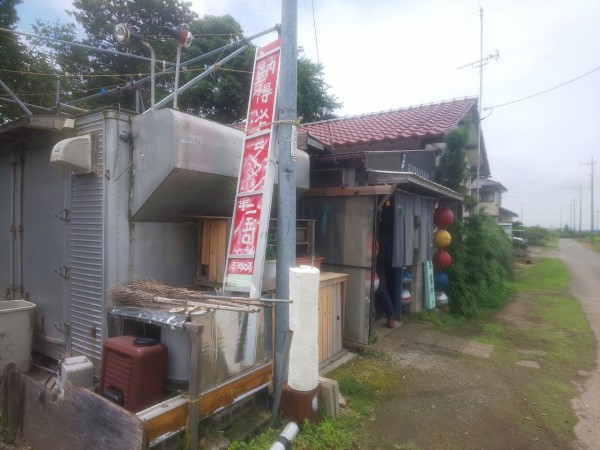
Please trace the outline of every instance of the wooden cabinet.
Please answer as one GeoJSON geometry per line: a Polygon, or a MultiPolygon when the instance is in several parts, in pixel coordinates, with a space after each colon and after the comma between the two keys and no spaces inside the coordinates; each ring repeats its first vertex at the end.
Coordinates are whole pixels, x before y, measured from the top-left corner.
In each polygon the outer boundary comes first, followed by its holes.
{"type": "Polygon", "coordinates": [[[344,307],[346,295],[346,286],[347,274],[327,272],[321,272],[318,300],[319,318],[319,363],[321,364],[336,356],[342,350],[343,346],[344,307]]]}

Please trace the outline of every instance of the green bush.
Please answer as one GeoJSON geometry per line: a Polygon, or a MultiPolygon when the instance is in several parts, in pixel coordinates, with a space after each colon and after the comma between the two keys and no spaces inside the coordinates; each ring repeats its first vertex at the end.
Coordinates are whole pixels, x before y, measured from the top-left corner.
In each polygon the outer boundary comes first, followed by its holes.
{"type": "Polygon", "coordinates": [[[448,270],[450,283],[446,291],[449,297],[449,306],[451,313],[467,317],[475,317],[485,310],[498,308],[503,305],[510,294],[510,282],[514,275],[513,269],[514,260],[512,244],[506,234],[491,217],[480,214],[469,217],[463,223],[455,222],[448,231],[452,234],[452,242],[448,248],[453,260],[452,266],[448,270]]]}
{"type": "Polygon", "coordinates": [[[524,237],[526,238],[529,245],[538,246],[542,246],[546,245],[550,238],[550,233],[548,229],[537,226],[531,227],[524,227],[524,237]]]}

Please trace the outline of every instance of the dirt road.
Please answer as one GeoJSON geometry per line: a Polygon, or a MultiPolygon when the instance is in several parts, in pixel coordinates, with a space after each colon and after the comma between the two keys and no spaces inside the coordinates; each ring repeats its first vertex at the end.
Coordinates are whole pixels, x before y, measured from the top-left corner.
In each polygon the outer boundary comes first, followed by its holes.
{"type": "MultiPolygon", "coordinates": [[[[551,255],[559,258],[566,264],[571,276],[571,285],[570,290],[572,295],[579,299],[598,343],[600,340],[600,255],[587,248],[575,241],[562,239],[557,252],[551,255]]],[[[575,428],[575,432],[582,449],[597,449],[600,444],[600,351],[596,357],[596,368],[578,388],[582,394],[572,401],[572,406],[578,417],[579,421],[575,428]]]]}

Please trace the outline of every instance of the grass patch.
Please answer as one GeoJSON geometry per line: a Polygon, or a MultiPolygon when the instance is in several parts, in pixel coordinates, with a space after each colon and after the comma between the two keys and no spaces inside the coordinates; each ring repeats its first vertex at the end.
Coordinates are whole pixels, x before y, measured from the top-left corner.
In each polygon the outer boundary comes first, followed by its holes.
{"type": "Polygon", "coordinates": [[[570,381],[579,378],[579,370],[593,370],[596,350],[594,337],[579,301],[569,296],[567,292],[569,278],[565,267],[559,260],[543,259],[538,264],[524,267],[515,286],[521,295],[518,300],[522,309],[520,321],[497,320],[484,325],[481,333],[476,340],[497,346],[492,356],[494,361],[506,364],[513,364],[520,360],[534,360],[540,363],[541,369],[522,368],[524,374],[529,374],[528,381],[519,388],[524,398],[525,406],[520,424],[523,430],[535,436],[542,428],[551,433],[560,441],[567,442],[574,438],[573,428],[577,421],[576,414],[570,409],[570,401],[577,393],[570,381]],[[541,353],[523,354],[517,350],[536,350],[541,353]]]}
{"type": "Polygon", "coordinates": [[[515,285],[515,290],[520,292],[565,290],[568,288],[569,278],[568,273],[564,265],[561,261],[554,259],[542,258],[537,264],[525,267],[519,274],[519,279],[515,285]]]}
{"type": "Polygon", "coordinates": [[[432,323],[438,330],[449,332],[465,326],[467,319],[463,316],[452,314],[441,314],[433,310],[423,309],[417,313],[416,318],[418,320],[432,323]]]}
{"type": "MultiPolygon", "coordinates": [[[[399,381],[389,369],[391,363],[389,358],[386,354],[379,352],[368,352],[330,373],[328,377],[338,380],[340,389],[346,400],[347,406],[338,420],[334,420],[329,417],[324,416],[318,424],[304,423],[298,436],[294,441],[294,449],[305,450],[346,449],[355,447],[360,436],[361,423],[368,417],[374,414],[379,401],[386,395],[398,387],[399,381]]],[[[284,425],[270,429],[251,440],[243,442],[235,442],[230,445],[229,450],[263,450],[269,447],[282,429],[284,425]]],[[[418,448],[409,446],[399,446],[398,449],[411,450],[418,448]]]]}

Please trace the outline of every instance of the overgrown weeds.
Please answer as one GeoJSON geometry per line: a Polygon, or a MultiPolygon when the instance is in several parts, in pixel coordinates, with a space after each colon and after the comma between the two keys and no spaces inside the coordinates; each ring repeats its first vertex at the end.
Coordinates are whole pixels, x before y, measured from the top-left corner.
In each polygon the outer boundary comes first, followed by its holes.
{"type": "Polygon", "coordinates": [[[491,217],[481,214],[470,217],[463,222],[456,222],[449,227],[453,239],[448,250],[453,259],[453,265],[447,270],[450,281],[447,291],[450,300],[449,305],[450,313],[470,318],[476,317],[488,309],[496,309],[502,306],[512,293],[511,282],[514,276],[514,260],[512,244],[506,234],[491,217]]]}

